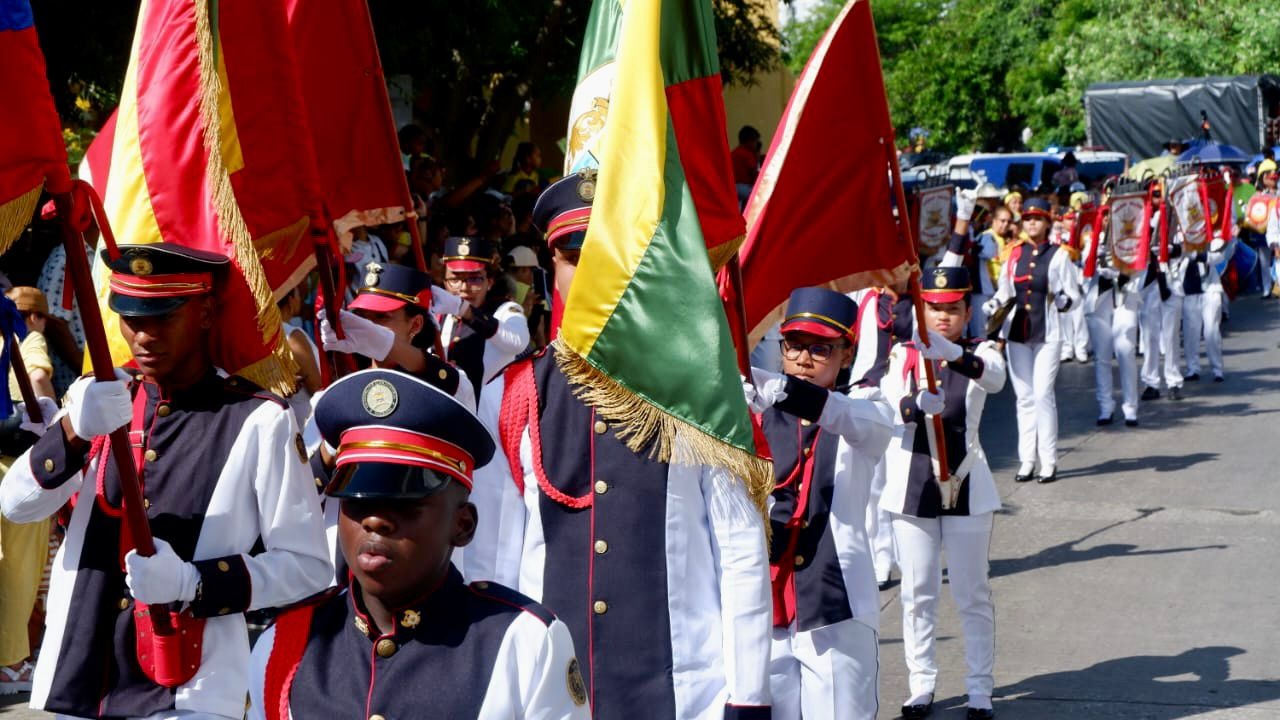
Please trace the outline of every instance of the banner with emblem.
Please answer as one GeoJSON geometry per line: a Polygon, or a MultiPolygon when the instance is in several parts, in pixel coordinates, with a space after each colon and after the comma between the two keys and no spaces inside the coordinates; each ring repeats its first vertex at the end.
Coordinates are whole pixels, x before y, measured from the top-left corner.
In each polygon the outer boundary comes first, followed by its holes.
{"type": "Polygon", "coordinates": [[[1190,174],[1173,177],[1166,185],[1168,198],[1177,222],[1177,228],[1181,231],[1184,250],[1190,252],[1201,252],[1206,250],[1212,238],[1212,219],[1214,215],[1207,183],[1205,178],[1197,174],[1190,174]]]}
{"type": "Polygon", "coordinates": [[[1150,226],[1152,211],[1149,192],[1134,186],[1112,196],[1107,205],[1108,219],[1107,236],[1110,247],[1110,258],[1112,267],[1122,273],[1129,275],[1135,275],[1146,271],[1150,255],[1150,226]]]}
{"type": "MultiPolygon", "coordinates": [[[[721,90],[711,0],[628,0],[616,31],[616,72],[605,129],[596,146],[599,163],[591,219],[555,345],[557,361],[580,395],[606,421],[619,424],[620,434],[635,451],[649,450],[662,461],[723,467],[743,479],[762,512],[773,481],[769,463],[756,455],[749,413],[742,395],[734,349],[709,258],[710,231],[688,170],[701,166],[730,166],[723,120],[716,120],[707,103],[719,104],[721,90]],[[716,122],[716,144],[689,146],[680,129],[696,122],[716,122]]],[[[730,174],[725,176],[722,190],[737,215],[738,235],[743,231],[730,174]]],[[[597,15],[601,4],[620,5],[616,0],[596,0],[597,15]]]]}
{"type": "Polygon", "coordinates": [[[923,258],[931,257],[947,245],[953,228],[952,215],[952,197],[954,193],[954,186],[948,183],[922,187],[914,195],[911,205],[912,216],[917,228],[916,238],[919,255],[923,258]]]}
{"type": "MultiPolygon", "coordinates": [[[[660,20],[665,33],[660,52],[671,74],[665,89],[667,109],[679,151],[682,171],[713,268],[723,267],[743,243],[745,227],[737,198],[726,132],[727,121],[723,103],[723,91],[712,11],[709,2],[665,2],[660,20]]],[[[565,154],[565,175],[600,165],[601,143],[609,131],[610,106],[618,79],[618,51],[623,25],[631,6],[619,0],[596,0],[592,4],[579,65],[578,80],[570,105],[565,154]]]]}
{"type": "Polygon", "coordinates": [[[1273,195],[1261,192],[1256,192],[1249,199],[1246,205],[1243,222],[1246,227],[1258,233],[1265,233],[1271,214],[1275,211],[1277,198],[1273,195]]]}
{"type": "MultiPolygon", "coordinates": [[[[293,391],[296,371],[281,328],[276,295],[295,286],[315,264],[308,230],[324,212],[291,47],[278,39],[287,35],[287,17],[280,3],[212,3],[177,0],[143,0],[117,114],[104,207],[116,236],[131,245],[166,241],[230,257],[233,270],[219,293],[220,319],[211,342],[217,366],[284,395],[293,391]]],[[[119,319],[106,307],[106,282],[98,290],[115,362],[124,364],[130,353],[118,333],[119,319]]],[[[108,273],[99,258],[99,276],[108,273]]]]}

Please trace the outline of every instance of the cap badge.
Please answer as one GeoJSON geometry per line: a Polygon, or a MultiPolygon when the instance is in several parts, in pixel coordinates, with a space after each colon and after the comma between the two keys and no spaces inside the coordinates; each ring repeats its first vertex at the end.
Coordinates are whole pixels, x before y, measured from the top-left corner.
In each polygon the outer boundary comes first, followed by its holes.
{"type": "Polygon", "coordinates": [[[579,172],[580,179],[576,188],[578,197],[584,202],[592,202],[596,192],[596,171],[589,169],[585,169],[579,172]]]}
{"type": "Polygon", "coordinates": [[[946,288],[948,285],[948,281],[945,272],[938,272],[935,276],[935,282],[934,280],[935,287],[940,288],[946,288]]]}
{"type": "Polygon", "coordinates": [[[568,664],[566,673],[567,689],[572,700],[576,706],[582,706],[586,704],[587,698],[585,683],[582,677],[576,657],[570,659],[568,664]]]}
{"type": "Polygon", "coordinates": [[[134,276],[143,277],[150,275],[153,271],[153,264],[146,255],[136,255],[131,260],[129,265],[130,271],[134,276]]]}
{"type": "Polygon", "coordinates": [[[369,414],[377,418],[383,418],[394,412],[398,405],[398,394],[394,386],[385,380],[378,379],[371,382],[365,387],[362,393],[362,405],[369,414]]]}
{"type": "Polygon", "coordinates": [[[376,262],[371,262],[366,265],[365,285],[368,287],[376,287],[380,281],[380,275],[383,271],[383,266],[376,262]]]}
{"type": "Polygon", "coordinates": [[[459,242],[457,249],[458,256],[468,256],[471,252],[468,242],[459,242]]]}
{"type": "Polygon", "coordinates": [[[404,628],[413,628],[419,625],[421,620],[420,612],[413,610],[405,610],[400,623],[404,628]]]}

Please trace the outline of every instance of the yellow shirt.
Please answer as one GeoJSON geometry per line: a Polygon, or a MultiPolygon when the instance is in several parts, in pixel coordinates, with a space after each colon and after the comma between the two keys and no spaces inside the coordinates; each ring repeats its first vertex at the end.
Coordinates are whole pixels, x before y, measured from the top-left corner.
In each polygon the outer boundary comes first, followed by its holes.
{"type": "MultiPolygon", "coordinates": [[[[46,341],[41,333],[32,331],[28,333],[26,337],[20,344],[20,351],[28,373],[41,369],[52,375],[52,364],[46,341]]],[[[11,367],[9,373],[9,382],[10,396],[15,403],[21,401],[20,387],[11,367]]]]}

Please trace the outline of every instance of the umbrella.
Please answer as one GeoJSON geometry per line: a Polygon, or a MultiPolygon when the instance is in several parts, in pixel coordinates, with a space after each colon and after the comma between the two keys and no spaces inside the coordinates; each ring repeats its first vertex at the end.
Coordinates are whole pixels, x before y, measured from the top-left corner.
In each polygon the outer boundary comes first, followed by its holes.
{"type": "Polygon", "coordinates": [[[1131,166],[1124,176],[1128,179],[1138,181],[1150,176],[1160,176],[1175,165],[1178,159],[1170,155],[1163,155],[1143,160],[1131,166]]]}
{"type": "Polygon", "coordinates": [[[1249,162],[1251,155],[1233,146],[1213,141],[1195,143],[1177,158],[1178,163],[1196,163],[1208,165],[1231,164],[1243,164],[1249,162]]]}

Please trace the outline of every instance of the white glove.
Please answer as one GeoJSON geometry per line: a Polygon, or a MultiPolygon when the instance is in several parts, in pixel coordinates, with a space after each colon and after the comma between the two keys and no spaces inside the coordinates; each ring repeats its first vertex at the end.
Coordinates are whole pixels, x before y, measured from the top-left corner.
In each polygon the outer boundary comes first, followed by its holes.
{"type": "Polygon", "coordinates": [[[786,399],[786,376],[757,368],[752,368],[753,383],[749,383],[743,378],[744,395],[752,412],[760,414],[777,403],[786,399]]]}
{"type": "Polygon", "coordinates": [[[967,222],[971,220],[976,204],[976,190],[972,189],[957,189],[956,196],[956,215],[958,220],[967,222]]]}
{"type": "Polygon", "coordinates": [[[150,557],[142,557],[133,549],[125,555],[126,584],[135,599],[148,605],[191,601],[195,599],[197,586],[200,579],[199,573],[193,564],[182,560],[174,551],[170,544],[159,538],[154,538],[156,554],[150,557]]]}
{"type": "Polygon", "coordinates": [[[1059,292],[1054,299],[1055,308],[1060,312],[1066,312],[1070,308],[1072,303],[1070,298],[1065,293],[1059,292]]]}
{"type": "Polygon", "coordinates": [[[106,435],[130,422],[132,418],[132,400],[127,385],[130,376],[117,368],[117,381],[99,381],[91,376],[80,378],[69,387],[66,396],[66,409],[73,431],[77,437],[88,441],[99,435],[106,435]]]}
{"type": "Polygon", "coordinates": [[[393,331],[348,311],[344,310],[340,311],[340,320],[345,337],[340,340],[328,321],[324,310],[317,312],[317,318],[320,324],[322,344],[325,350],[353,354],[359,354],[376,361],[385,360],[394,345],[395,335],[393,331]]]}
{"type": "Polygon", "coordinates": [[[1221,237],[1215,237],[1210,243],[1209,248],[1209,252],[1217,253],[1222,251],[1225,246],[1225,240],[1221,237]]]}
{"type": "Polygon", "coordinates": [[[38,396],[37,403],[44,422],[36,423],[27,415],[25,403],[17,403],[16,408],[23,418],[19,429],[30,432],[38,436],[42,436],[48,427],[53,421],[59,410],[57,402],[51,398],[38,396]]]}
{"type": "Polygon", "coordinates": [[[945,394],[940,386],[936,393],[931,393],[926,390],[919,391],[916,396],[916,405],[921,412],[927,415],[937,415],[944,411],[945,405],[945,394]]]}
{"type": "Polygon", "coordinates": [[[1099,277],[1114,281],[1118,279],[1120,275],[1119,271],[1113,268],[1106,267],[1096,269],[1096,272],[1099,277]]]}
{"type": "Polygon", "coordinates": [[[917,334],[913,339],[922,357],[931,360],[942,360],[950,362],[959,359],[963,353],[963,349],[960,345],[949,340],[936,331],[928,330],[929,346],[924,346],[917,334]]]}
{"type": "Polygon", "coordinates": [[[462,298],[451,293],[438,286],[432,286],[431,291],[432,295],[431,312],[440,315],[451,315],[460,316],[467,305],[466,301],[462,298]]]}
{"type": "Polygon", "coordinates": [[[982,307],[984,314],[988,317],[995,314],[1001,308],[1001,303],[995,298],[991,298],[984,302],[982,307]]]}

